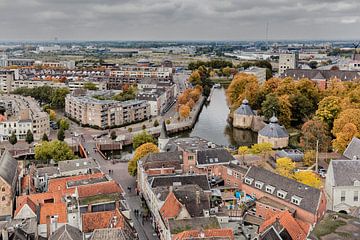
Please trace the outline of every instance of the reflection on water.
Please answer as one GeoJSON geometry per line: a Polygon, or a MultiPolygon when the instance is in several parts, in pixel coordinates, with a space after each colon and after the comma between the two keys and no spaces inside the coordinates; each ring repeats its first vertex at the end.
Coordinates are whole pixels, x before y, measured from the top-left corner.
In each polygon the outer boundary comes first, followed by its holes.
{"type": "Polygon", "coordinates": [[[242,130],[234,128],[229,124],[227,120],[229,112],[229,109],[226,102],[225,89],[215,89],[213,93],[212,98],[209,104],[204,106],[200,115],[197,122],[192,130],[178,135],[182,137],[191,136],[198,136],[213,142],[220,145],[237,147],[243,145],[251,145],[256,143],[257,137],[257,133],[253,132],[249,130],[242,130]]]}

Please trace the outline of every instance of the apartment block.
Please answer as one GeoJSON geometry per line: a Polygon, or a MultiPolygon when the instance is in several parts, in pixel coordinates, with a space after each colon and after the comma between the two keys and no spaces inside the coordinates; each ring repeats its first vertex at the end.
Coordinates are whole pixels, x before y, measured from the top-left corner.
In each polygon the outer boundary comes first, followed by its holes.
{"type": "Polygon", "coordinates": [[[284,70],[291,69],[298,69],[299,53],[297,52],[294,53],[281,53],[279,56],[279,74],[281,74],[286,71],[284,70]]]}
{"type": "Polygon", "coordinates": [[[113,100],[102,100],[96,99],[96,96],[102,95],[104,91],[74,91],[73,93],[66,96],[65,101],[65,111],[66,115],[82,124],[97,127],[103,129],[114,126],[119,126],[141,121],[148,119],[151,115],[150,110],[150,106],[146,101],[140,100],[132,100],[120,102],[113,100]]]}

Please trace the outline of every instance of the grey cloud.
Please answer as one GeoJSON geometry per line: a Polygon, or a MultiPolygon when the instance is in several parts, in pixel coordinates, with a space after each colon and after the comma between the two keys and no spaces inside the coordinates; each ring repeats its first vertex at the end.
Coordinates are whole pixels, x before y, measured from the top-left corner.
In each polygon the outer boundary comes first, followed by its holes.
{"type": "Polygon", "coordinates": [[[266,22],[270,25],[270,39],[336,39],[340,38],[347,39],[359,38],[360,32],[359,23],[360,1],[356,0],[217,0],[0,0],[0,40],[22,39],[52,39],[56,36],[62,39],[89,40],[129,40],[133,39],[154,40],[179,39],[179,40],[194,39],[242,40],[251,39],[263,39],[266,22]]]}

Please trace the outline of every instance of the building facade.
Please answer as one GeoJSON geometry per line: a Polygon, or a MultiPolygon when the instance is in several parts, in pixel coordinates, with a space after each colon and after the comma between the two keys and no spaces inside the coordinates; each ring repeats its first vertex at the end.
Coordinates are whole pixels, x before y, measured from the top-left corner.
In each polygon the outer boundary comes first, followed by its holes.
{"type": "Polygon", "coordinates": [[[279,56],[279,74],[281,74],[286,71],[284,70],[291,69],[297,69],[298,67],[299,55],[296,51],[296,53],[281,53],[279,56]]]}

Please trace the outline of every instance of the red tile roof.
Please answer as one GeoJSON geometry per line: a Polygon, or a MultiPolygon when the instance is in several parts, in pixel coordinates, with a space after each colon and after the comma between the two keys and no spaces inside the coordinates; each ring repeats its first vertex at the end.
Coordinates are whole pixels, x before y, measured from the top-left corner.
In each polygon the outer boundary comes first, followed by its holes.
{"type": "Polygon", "coordinates": [[[47,216],[58,216],[57,222],[60,223],[67,223],[67,211],[66,204],[64,203],[45,203],[47,204],[42,204],[40,207],[40,224],[46,224],[47,216]]]}
{"type": "Polygon", "coordinates": [[[305,223],[294,218],[288,211],[284,211],[284,212],[274,214],[269,218],[265,220],[261,226],[260,225],[259,232],[261,233],[268,229],[271,226],[277,221],[284,227],[292,238],[292,239],[301,240],[305,240],[307,237],[310,228],[309,224],[305,223]]]}
{"type": "Polygon", "coordinates": [[[199,238],[203,239],[208,238],[210,239],[215,238],[219,238],[223,239],[234,240],[234,234],[232,229],[209,229],[202,231],[202,232],[198,230],[191,230],[182,232],[172,237],[173,240],[186,240],[195,238],[199,238]]]}
{"type": "Polygon", "coordinates": [[[70,190],[66,190],[67,188],[67,182],[70,181],[76,181],[86,179],[99,178],[105,175],[102,173],[97,173],[95,174],[90,174],[73,176],[60,178],[50,179],[48,185],[48,192],[52,192],[63,191],[72,193],[74,192],[74,188],[70,190]]]}
{"type": "Polygon", "coordinates": [[[166,219],[176,218],[180,212],[182,207],[182,205],[178,200],[175,195],[171,190],[166,198],[164,203],[160,210],[161,215],[166,219]]]}
{"type": "Polygon", "coordinates": [[[88,185],[84,185],[80,186],[76,189],[78,189],[79,198],[81,198],[98,195],[102,194],[121,193],[123,192],[122,188],[113,180],[111,181],[105,182],[88,185]]]}
{"type": "Polygon", "coordinates": [[[32,211],[36,214],[36,206],[34,202],[28,197],[26,195],[26,197],[21,199],[21,202],[18,203],[18,207],[16,208],[15,215],[16,216],[22,208],[26,205],[28,205],[32,211]]]}
{"type": "Polygon", "coordinates": [[[112,228],[124,228],[125,226],[125,221],[124,217],[117,208],[116,210],[112,211],[97,212],[89,213],[83,213],[82,216],[82,228],[83,232],[87,233],[92,232],[96,229],[100,229],[109,228],[113,224],[112,228]]]}
{"type": "Polygon", "coordinates": [[[20,203],[24,202],[24,199],[28,198],[36,205],[44,204],[46,202],[52,202],[57,203],[61,202],[61,196],[62,196],[60,192],[46,192],[44,193],[40,193],[28,195],[18,196],[16,199],[16,208],[18,208],[20,207],[20,203]]]}

